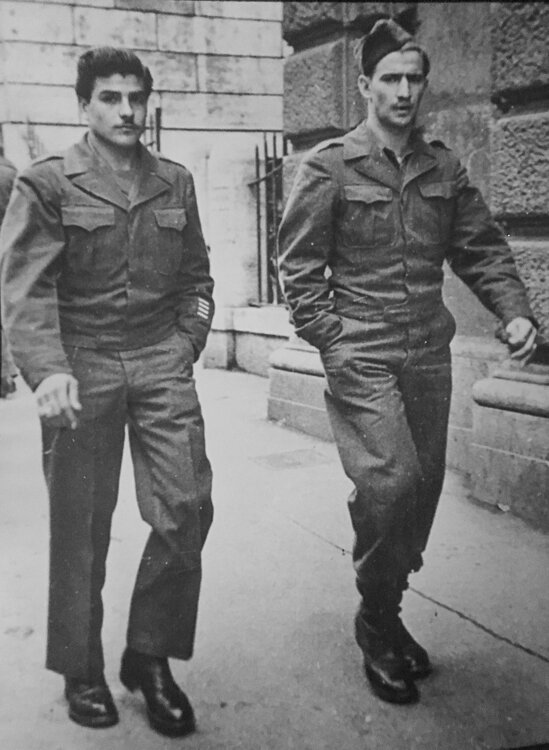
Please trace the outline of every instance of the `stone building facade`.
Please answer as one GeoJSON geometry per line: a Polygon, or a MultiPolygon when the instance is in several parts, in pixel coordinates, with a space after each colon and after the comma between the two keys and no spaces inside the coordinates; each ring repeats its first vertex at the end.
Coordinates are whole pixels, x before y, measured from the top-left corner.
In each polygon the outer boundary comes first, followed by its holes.
{"type": "MultiPolygon", "coordinates": [[[[247,307],[256,294],[257,256],[255,197],[248,184],[254,177],[254,148],[262,145],[264,133],[282,131],[282,4],[278,2],[252,2],[217,0],[0,0],[0,124],[5,154],[20,168],[40,153],[64,149],[85,131],[79,115],[74,88],[76,58],[87,48],[98,45],[121,45],[135,50],[152,69],[155,86],[149,109],[161,108],[161,152],[189,167],[194,174],[206,240],[211,249],[212,272],[216,280],[214,330],[204,361],[223,366],[234,362],[236,334],[243,340],[243,358],[247,359],[257,332],[273,326],[260,310],[247,307]]],[[[286,337],[289,326],[280,312],[273,325],[282,320],[286,337]]]]}
{"type": "MultiPolygon", "coordinates": [[[[519,371],[506,362],[506,348],[494,338],[496,320],[446,268],[444,296],[458,323],[458,334],[453,344],[454,383],[448,464],[468,476],[473,497],[511,511],[549,531],[549,180],[549,9],[538,2],[505,3],[285,2],[283,34],[294,53],[285,60],[284,89],[284,127],[296,150],[287,163],[286,180],[290,182],[302,150],[325,138],[346,132],[365,115],[356,86],[358,71],[353,55],[354,42],[382,16],[392,16],[416,27],[418,38],[428,51],[433,65],[421,115],[428,135],[440,139],[457,152],[504,227],[541,328],[542,344],[536,362],[519,371]]],[[[322,437],[330,433],[323,402],[324,380],[317,352],[295,338],[271,357],[269,416],[322,437]]]]}

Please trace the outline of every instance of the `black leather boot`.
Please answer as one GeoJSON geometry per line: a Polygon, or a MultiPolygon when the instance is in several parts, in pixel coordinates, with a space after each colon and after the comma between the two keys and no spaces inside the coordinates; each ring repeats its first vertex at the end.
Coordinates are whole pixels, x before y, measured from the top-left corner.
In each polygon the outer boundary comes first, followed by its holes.
{"type": "Polygon", "coordinates": [[[427,652],[412,636],[402,621],[401,616],[401,604],[403,593],[408,587],[407,576],[399,575],[388,585],[386,595],[386,605],[389,616],[389,621],[388,625],[394,634],[397,642],[401,649],[413,679],[421,679],[430,675],[432,671],[432,666],[427,652]]]}
{"type": "Polygon", "coordinates": [[[114,726],[119,720],[118,713],[111,694],[104,677],[88,682],[73,678],[65,677],[65,695],[69,704],[69,716],[72,720],[80,725],[92,728],[104,728],[114,726]]]}
{"type": "Polygon", "coordinates": [[[409,669],[411,675],[413,679],[421,679],[429,676],[432,672],[432,666],[427,651],[414,639],[405,626],[400,617],[398,617],[394,627],[396,635],[409,669]]]}
{"type": "Polygon", "coordinates": [[[401,650],[392,633],[384,627],[384,619],[382,614],[379,610],[375,613],[361,605],[355,619],[355,629],[356,639],[363,653],[365,672],[374,693],[381,699],[392,703],[403,704],[416,702],[419,698],[419,692],[410,674],[408,665],[401,650]]]}
{"type": "Polygon", "coordinates": [[[152,656],[127,648],[123,655],[120,674],[120,680],[129,691],[140,689],[146,701],[148,718],[152,727],[161,734],[169,736],[183,736],[193,732],[196,728],[193,710],[185,694],[174,681],[166,658],[152,656]]]}

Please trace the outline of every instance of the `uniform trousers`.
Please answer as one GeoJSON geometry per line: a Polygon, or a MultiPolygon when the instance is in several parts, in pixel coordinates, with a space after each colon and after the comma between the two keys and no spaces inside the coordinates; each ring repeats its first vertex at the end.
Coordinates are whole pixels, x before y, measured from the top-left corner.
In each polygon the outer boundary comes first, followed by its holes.
{"type": "Polygon", "coordinates": [[[138,570],[131,601],[127,637],[127,645],[149,655],[189,659],[193,650],[201,576],[201,550],[212,520],[211,486],[212,476],[205,449],[204,426],[192,372],[193,346],[185,333],[176,332],[160,343],[129,351],[64,347],[78,384],[82,409],[77,429],[43,427],[43,466],[50,498],[50,575],[47,656],[46,667],[67,676],[88,681],[101,676],[104,666],[101,638],[103,611],[101,591],[104,583],[112,517],[116,505],[125,433],[127,425],[140,515],[152,527],[138,570]]]}
{"type": "Polygon", "coordinates": [[[455,322],[448,310],[442,306],[428,319],[388,320],[380,316],[365,320],[344,318],[342,334],[321,354],[328,384],[325,395],[329,418],[344,470],[355,486],[348,503],[355,536],[353,556],[357,587],[364,600],[379,595],[380,586],[394,587],[397,580],[404,589],[411,570],[419,570],[443,484],[451,387],[451,366],[449,344],[455,332],[455,322]]]}

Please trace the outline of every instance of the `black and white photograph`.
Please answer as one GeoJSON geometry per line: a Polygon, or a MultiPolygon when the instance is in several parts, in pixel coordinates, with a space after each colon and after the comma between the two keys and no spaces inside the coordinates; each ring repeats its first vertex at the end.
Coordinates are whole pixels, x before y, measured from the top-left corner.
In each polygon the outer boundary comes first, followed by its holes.
{"type": "Polygon", "coordinates": [[[543,2],[334,2],[262,0],[0,0],[0,294],[1,330],[0,473],[0,749],[15,750],[549,750],[549,11],[543,2]]]}

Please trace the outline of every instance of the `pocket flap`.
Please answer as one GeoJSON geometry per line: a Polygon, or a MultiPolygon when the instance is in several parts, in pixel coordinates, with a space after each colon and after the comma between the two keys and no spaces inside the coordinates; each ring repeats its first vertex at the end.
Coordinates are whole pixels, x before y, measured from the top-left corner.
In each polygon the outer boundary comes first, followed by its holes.
{"type": "Polygon", "coordinates": [[[184,228],[187,222],[186,210],[182,208],[166,208],[164,209],[154,209],[154,212],[157,223],[159,227],[174,229],[180,231],[184,228]]]}
{"type": "Polygon", "coordinates": [[[369,204],[381,201],[386,202],[392,201],[393,193],[391,189],[386,187],[371,185],[346,185],[344,188],[344,194],[347,201],[357,201],[369,204]]]}
{"type": "Polygon", "coordinates": [[[75,226],[91,231],[100,227],[114,225],[115,221],[115,215],[114,208],[108,207],[79,205],[75,206],[63,206],[61,209],[63,226],[75,226]]]}
{"type": "Polygon", "coordinates": [[[442,182],[434,182],[422,184],[419,184],[419,190],[423,197],[427,197],[428,198],[433,197],[449,199],[455,196],[456,192],[456,187],[454,182],[448,181],[442,182]]]}

